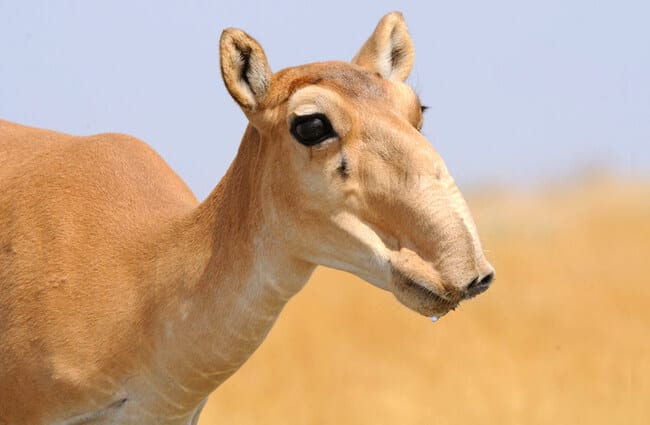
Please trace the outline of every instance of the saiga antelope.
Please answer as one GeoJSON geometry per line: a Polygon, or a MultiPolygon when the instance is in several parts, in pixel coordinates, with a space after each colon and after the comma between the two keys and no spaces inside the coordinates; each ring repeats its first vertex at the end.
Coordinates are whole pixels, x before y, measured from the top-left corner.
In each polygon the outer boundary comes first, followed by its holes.
{"type": "Polygon", "coordinates": [[[106,133],[82,138],[0,121],[0,424],[195,424],[206,397],[244,363],[264,339],[286,302],[302,288],[317,264],[346,270],[391,293],[406,306],[426,316],[441,315],[490,286],[494,271],[483,254],[471,215],[445,164],[421,133],[422,107],[414,91],[404,82],[413,66],[414,48],[401,13],[387,14],[351,62],[327,62],[298,66],[272,74],[261,46],[241,29],[225,29],[220,38],[220,59],[223,82],[249,121],[236,157],[223,179],[202,204],[151,147],[130,136],[106,133]]]}

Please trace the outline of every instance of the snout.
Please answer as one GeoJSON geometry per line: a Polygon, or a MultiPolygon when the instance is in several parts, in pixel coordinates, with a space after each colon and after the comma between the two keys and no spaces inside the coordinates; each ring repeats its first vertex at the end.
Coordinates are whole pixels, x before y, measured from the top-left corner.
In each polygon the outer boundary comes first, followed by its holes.
{"type": "Polygon", "coordinates": [[[466,285],[462,295],[464,300],[472,298],[486,291],[491,285],[494,279],[495,275],[494,270],[491,271],[481,276],[478,276],[466,285]]]}
{"type": "Polygon", "coordinates": [[[486,291],[494,280],[495,275],[493,267],[483,258],[479,259],[481,264],[473,266],[476,276],[468,282],[463,285],[459,279],[454,283],[455,279],[441,275],[433,264],[424,260],[413,251],[403,248],[398,252],[394,252],[391,259],[392,273],[393,278],[392,285],[395,296],[404,304],[410,308],[426,316],[440,316],[455,308],[460,302],[474,297],[486,291]]]}

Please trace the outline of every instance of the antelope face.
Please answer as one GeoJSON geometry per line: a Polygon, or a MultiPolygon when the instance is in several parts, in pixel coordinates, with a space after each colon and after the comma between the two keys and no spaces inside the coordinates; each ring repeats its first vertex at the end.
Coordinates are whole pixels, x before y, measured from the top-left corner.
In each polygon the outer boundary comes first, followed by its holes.
{"type": "Polygon", "coordinates": [[[290,68],[271,75],[261,46],[240,30],[226,30],[221,41],[221,61],[224,80],[231,94],[242,107],[260,137],[259,185],[265,222],[274,237],[282,240],[290,255],[308,262],[349,271],[381,288],[392,291],[403,304],[425,315],[442,315],[462,301],[487,289],[495,273],[483,254],[474,224],[464,200],[441,158],[421,133],[423,109],[417,96],[404,82],[411,70],[414,53],[412,43],[401,14],[393,13],[385,16],[351,63],[327,62],[290,68]]]}

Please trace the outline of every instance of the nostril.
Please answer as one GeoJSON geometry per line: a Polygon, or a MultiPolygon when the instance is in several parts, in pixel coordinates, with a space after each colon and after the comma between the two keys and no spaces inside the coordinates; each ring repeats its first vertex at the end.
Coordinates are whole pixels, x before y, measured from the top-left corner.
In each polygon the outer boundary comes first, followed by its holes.
{"type": "Polygon", "coordinates": [[[478,284],[481,285],[489,286],[492,282],[494,278],[494,272],[490,272],[490,273],[484,276],[480,279],[479,280],[478,284]]]}
{"type": "Polygon", "coordinates": [[[475,277],[466,287],[466,291],[470,291],[474,288],[479,284],[480,279],[479,277],[475,277]]]}
{"type": "Polygon", "coordinates": [[[467,286],[465,292],[465,298],[470,298],[475,296],[483,292],[488,289],[490,285],[494,278],[494,272],[490,272],[490,273],[481,277],[480,276],[471,281],[467,286]]]}

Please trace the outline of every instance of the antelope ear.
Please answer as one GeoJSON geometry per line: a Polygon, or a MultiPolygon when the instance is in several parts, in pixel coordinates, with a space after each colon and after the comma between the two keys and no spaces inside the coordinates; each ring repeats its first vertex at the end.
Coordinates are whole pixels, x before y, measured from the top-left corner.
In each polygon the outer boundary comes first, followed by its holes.
{"type": "Polygon", "coordinates": [[[398,12],[391,12],[383,17],[372,34],[353,59],[352,63],[359,65],[379,74],[385,79],[397,81],[405,81],[412,68],[414,60],[414,46],[402,13],[398,12]]]}
{"type": "Polygon", "coordinates": [[[272,76],[264,51],[257,41],[242,30],[230,28],[223,31],[220,38],[220,64],[222,77],[226,87],[233,99],[246,111],[254,111],[267,94],[272,76]]]}

